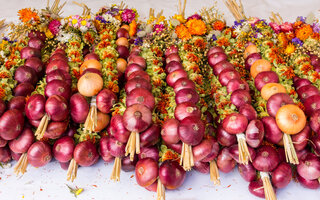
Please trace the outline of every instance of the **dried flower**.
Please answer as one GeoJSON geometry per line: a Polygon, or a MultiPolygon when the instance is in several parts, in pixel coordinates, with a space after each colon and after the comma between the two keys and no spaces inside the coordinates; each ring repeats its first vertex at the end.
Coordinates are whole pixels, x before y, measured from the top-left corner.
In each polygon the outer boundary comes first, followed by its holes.
{"type": "Polygon", "coordinates": [[[226,26],[225,22],[221,21],[222,20],[218,20],[214,22],[212,26],[214,30],[217,30],[222,31],[225,27],[226,26]]]}
{"type": "Polygon", "coordinates": [[[136,16],[135,12],[131,9],[126,9],[122,12],[121,17],[124,22],[130,23],[134,20],[136,16]]]}
{"type": "Polygon", "coordinates": [[[304,24],[301,28],[297,29],[295,33],[297,38],[298,38],[303,41],[310,37],[311,35],[313,30],[312,29],[310,25],[306,24],[304,24]]]}
{"type": "Polygon", "coordinates": [[[61,24],[59,20],[53,20],[49,23],[48,28],[53,35],[57,35],[58,34],[60,30],[59,28],[61,24]]]}
{"type": "Polygon", "coordinates": [[[205,34],[207,30],[206,25],[202,20],[194,19],[189,20],[186,24],[187,28],[188,26],[189,32],[193,35],[201,35],[205,34]]]}

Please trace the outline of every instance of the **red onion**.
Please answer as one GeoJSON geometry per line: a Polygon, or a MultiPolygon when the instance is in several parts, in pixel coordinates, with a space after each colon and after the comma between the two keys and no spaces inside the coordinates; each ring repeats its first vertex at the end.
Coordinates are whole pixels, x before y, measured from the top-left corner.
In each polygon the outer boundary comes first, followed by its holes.
{"type": "Polygon", "coordinates": [[[96,161],[98,157],[98,154],[95,145],[90,141],[86,141],[79,143],[75,148],[73,154],[74,159],[76,162],[78,164],[85,167],[93,165],[96,161]]]}
{"type": "Polygon", "coordinates": [[[171,54],[177,54],[179,51],[178,47],[174,45],[172,45],[168,47],[165,51],[165,57],[167,57],[171,54]]]}
{"type": "Polygon", "coordinates": [[[110,124],[111,130],[114,130],[110,134],[118,140],[119,142],[126,143],[130,135],[130,133],[125,127],[124,123],[123,118],[120,114],[115,114],[111,119],[110,124]]]}
{"type": "Polygon", "coordinates": [[[267,141],[273,143],[273,144],[277,144],[282,140],[283,134],[281,130],[278,127],[274,118],[269,116],[268,117],[264,117],[260,120],[263,122],[265,133],[265,137],[267,141]]]}
{"type": "Polygon", "coordinates": [[[214,66],[213,67],[213,72],[215,76],[218,76],[223,70],[228,69],[234,69],[234,67],[231,63],[226,60],[222,61],[218,63],[214,66]]]}
{"type": "Polygon", "coordinates": [[[276,72],[270,71],[265,71],[258,73],[254,80],[256,88],[260,91],[264,85],[266,85],[268,83],[279,83],[279,78],[276,72]]]}
{"type": "Polygon", "coordinates": [[[19,160],[22,155],[21,153],[16,153],[12,151],[10,152],[8,153],[10,153],[13,160],[18,161],[19,161],[19,160]]]}
{"type": "Polygon", "coordinates": [[[120,28],[119,30],[118,28],[117,34],[116,32],[117,38],[124,37],[128,39],[129,39],[129,35],[128,31],[124,28],[120,28]]]}
{"type": "Polygon", "coordinates": [[[34,135],[31,129],[29,128],[25,128],[20,135],[20,136],[15,139],[10,141],[9,144],[10,150],[16,153],[23,153],[27,152],[29,148],[32,144],[34,141],[34,135]]]}
{"type": "Polygon", "coordinates": [[[278,166],[279,162],[279,157],[277,152],[273,147],[269,146],[262,146],[257,149],[256,156],[253,160],[252,163],[255,168],[260,171],[265,172],[270,172],[272,171],[278,166]]]}
{"type": "Polygon", "coordinates": [[[146,67],[146,63],[144,58],[140,56],[133,56],[135,57],[131,57],[128,62],[128,66],[129,65],[133,63],[137,64],[143,68],[141,69],[145,69],[146,67]]]}
{"type": "Polygon", "coordinates": [[[25,97],[21,96],[17,96],[15,97],[14,97],[10,100],[8,104],[8,108],[9,110],[12,109],[16,109],[22,112],[23,114],[24,112],[26,102],[25,97]]]}
{"type": "Polygon", "coordinates": [[[230,134],[223,129],[222,125],[219,125],[217,131],[216,136],[218,141],[220,145],[224,146],[228,146],[227,147],[237,143],[237,139],[235,135],[231,134],[230,134]]]}
{"type": "Polygon", "coordinates": [[[245,181],[250,182],[254,181],[256,178],[256,171],[254,167],[253,167],[251,163],[249,163],[245,165],[243,164],[239,164],[238,166],[238,170],[240,174],[245,181]]]}
{"type": "Polygon", "coordinates": [[[320,129],[320,109],[319,109],[315,111],[311,114],[309,122],[310,124],[311,129],[316,132],[318,132],[320,129]]]}
{"type": "Polygon", "coordinates": [[[250,182],[249,187],[248,185],[249,192],[253,194],[253,195],[261,198],[265,198],[264,187],[263,188],[263,183],[261,179],[258,179],[260,180],[250,182]]]}
{"type": "Polygon", "coordinates": [[[248,91],[246,90],[239,89],[239,90],[234,91],[231,95],[230,99],[233,104],[238,108],[239,108],[244,105],[247,104],[251,104],[251,102],[252,100],[250,95],[248,91]]]}
{"type": "Polygon", "coordinates": [[[116,140],[115,138],[111,137],[107,140],[107,147],[111,155],[115,157],[121,157],[125,155],[125,150],[126,144],[124,143],[122,143],[116,140]]]}
{"type": "Polygon", "coordinates": [[[69,111],[67,101],[61,96],[57,95],[53,95],[47,99],[45,106],[45,110],[51,120],[56,121],[63,121],[67,119],[69,111]]]}
{"type": "Polygon", "coordinates": [[[11,156],[9,148],[5,147],[1,147],[0,150],[0,162],[5,163],[9,162],[11,160],[11,156]]]}
{"type": "Polygon", "coordinates": [[[142,67],[140,65],[133,63],[134,64],[127,65],[126,69],[125,70],[125,78],[128,79],[130,75],[134,72],[139,71],[143,71],[142,67]]]}
{"type": "Polygon", "coordinates": [[[141,186],[144,187],[150,186],[153,182],[154,183],[158,176],[158,162],[150,158],[144,158],[146,159],[139,160],[136,165],[135,171],[135,175],[137,183],[141,186]]]}
{"type": "Polygon", "coordinates": [[[172,72],[169,74],[168,75],[166,79],[167,83],[170,87],[173,87],[174,85],[177,81],[178,80],[181,78],[188,78],[188,76],[187,72],[183,69],[179,69],[177,70],[176,70],[172,72]]]}
{"type": "Polygon", "coordinates": [[[84,61],[93,59],[99,61],[100,60],[99,56],[95,53],[92,52],[92,53],[87,54],[84,59],[84,61]]]}
{"type": "Polygon", "coordinates": [[[161,133],[161,137],[165,143],[170,144],[175,144],[179,142],[180,140],[178,133],[179,121],[173,118],[166,120],[163,124],[162,130],[161,133]]]}
{"type": "Polygon", "coordinates": [[[112,106],[116,103],[117,99],[117,97],[111,90],[107,89],[102,89],[98,94],[96,98],[96,102],[98,110],[104,113],[109,113],[111,110],[112,106]]]}
{"type": "Polygon", "coordinates": [[[40,94],[34,94],[36,95],[32,95],[28,100],[25,107],[25,112],[28,119],[33,120],[38,120],[42,118],[45,113],[45,106],[46,100],[44,96],[40,94]]]}
{"type": "Polygon", "coordinates": [[[180,166],[178,162],[169,160],[168,160],[164,162],[163,162],[160,167],[159,170],[159,177],[161,182],[166,188],[171,190],[179,188],[183,183],[185,179],[186,175],[186,173],[184,169],[180,166]]]}
{"type": "Polygon", "coordinates": [[[16,86],[13,92],[14,92],[14,96],[27,96],[31,94],[34,90],[34,86],[32,84],[28,83],[20,83],[20,84],[16,86]]]}
{"type": "Polygon", "coordinates": [[[268,99],[266,107],[267,107],[268,114],[273,117],[275,117],[277,112],[280,108],[281,107],[288,104],[294,104],[293,100],[292,99],[288,94],[284,93],[277,93],[273,95],[268,99]]]}
{"type": "Polygon", "coordinates": [[[218,156],[219,152],[220,149],[219,144],[215,138],[213,137],[208,137],[208,140],[212,143],[212,147],[210,152],[205,158],[200,161],[205,162],[209,162],[213,160],[218,156]]]}
{"type": "Polygon", "coordinates": [[[43,41],[45,41],[46,37],[44,33],[39,31],[34,31],[34,30],[28,33],[28,35],[29,38],[38,38],[42,40],[43,41]]]}
{"type": "Polygon", "coordinates": [[[67,61],[61,60],[54,60],[52,61],[47,65],[46,70],[46,74],[48,74],[53,71],[59,69],[64,71],[69,72],[69,66],[67,61]]]}
{"type": "Polygon", "coordinates": [[[219,75],[219,82],[220,82],[222,86],[227,86],[228,82],[233,79],[240,79],[241,77],[239,73],[240,72],[238,72],[234,69],[224,69],[219,75]]]}
{"type": "Polygon", "coordinates": [[[309,125],[306,125],[304,129],[298,133],[296,134],[291,136],[292,140],[293,143],[296,150],[297,151],[303,150],[307,145],[308,143],[308,139],[311,134],[311,129],[309,125]]]}
{"type": "Polygon", "coordinates": [[[145,106],[151,110],[153,110],[155,105],[155,99],[150,91],[147,90],[143,88],[137,88],[133,90],[132,90],[130,94],[127,95],[126,100],[126,106],[129,107],[132,105],[136,104],[140,104],[145,106]]]}
{"type": "Polygon", "coordinates": [[[27,155],[28,163],[35,167],[41,167],[45,165],[50,162],[52,158],[51,149],[50,145],[46,143],[41,141],[36,141],[38,142],[33,143],[28,150],[27,155]]]}
{"type": "Polygon", "coordinates": [[[152,124],[148,129],[141,133],[140,134],[140,146],[143,147],[148,147],[154,145],[159,141],[160,135],[160,127],[158,125],[154,124],[152,124]]]}
{"type": "Polygon", "coordinates": [[[320,93],[317,87],[316,87],[312,85],[307,85],[300,87],[297,91],[299,97],[302,102],[304,102],[307,98],[312,96],[315,95],[319,95],[320,93]]]}
{"type": "Polygon", "coordinates": [[[121,163],[121,169],[126,172],[130,172],[135,170],[135,167],[138,161],[138,157],[139,156],[135,155],[133,161],[131,161],[129,156],[122,158],[121,163]]]}
{"type": "Polygon", "coordinates": [[[215,47],[211,47],[207,53],[207,57],[208,57],[213,54],[216,53],[220,52],[223,53],[224,53],[224,49],[222,47],[218,46],[213,46],[215,47]]]}
{"type": "Polygon", "coordinates": [[[297,91],[300,87],[313,84],[307,79],[301,78],[300,78],[296,81],[294,81],[294,86],[297,91]]]}
{"type": "Polygon", "coordinates": [[[58,80],[66,82],[65,72],[59,69],[52,71],[48,74],[47,74],[46,78],[46,82],[47,84],[51,82],[51,81],[58,80]]]}
{"type": "Polygon", "coordinates": [[[318,179],[320,176],[320,161],[318,157],[315,154],[309,153],[307,155],[300,160],[300,162],[297,167],[297,171],[301,177],[302,177],[307,180],[311,180],[318,179]]]}
{"type": "Polygon", "coordinates": [[[283,188],[287,186],[290,182],[292,178],[292,170],[290,164],[286,163],[287,162],[283,162],[278,165],[278,167],[271,173],[272,181],[272,185],[276,187],[277,188],[283,188]]]}
{"type": "Polygon", "coordinates": [[[152,87],[150,83],[146,79],[137,77],[135,78],[134,78],[126,82],[125,87],[125,92],[128,94],[133,90],[137,88],[143,88],[147,90],[151,91],[152,87]]]}
{"type": "Polygon", "coordinates": [[[176,152],[180,154],[181,154],[182,148],[182,142],[180,142],[176,144],[166,144],[169,149],[171,149],[176,152]]]}
{"type": "Polygon", "coordinates": [[[59,95],[63,97],[67,100],[71,99],[70,98],[71,93],[71,89],[69,85],[64,81],[60,80],[54,80],[49,83],[47,83],[45,90],[45,96],[48,98],[52,96],[53,95],[59,95]]]}
{"type": "Polygon", "coordinates": [[[215,52],[217,53],[213,53],[208,56],[208,62],[211,67],[212,67],[218,63],[222,61],[227,60],[227,55],[223,52],[215,52]]]}
{"type": "Polygon", "coordinates": [[[57,139],[67,130],[68,126],[68,122],[55,122],[53,121],[49,123],[43,137],[45,138],[52,139],[57,139]]]}
{"type": "Polygon", "coordinates": [[[193,168],[194,169],[199,172],[205,174],[209,174],[210,172],[210,164],[207,162],[202,162],[198,161],[200,162],[195,162],[193,168]]]}
{"type": "Polygon", "coordinates": [[[235,134],[244,133],[246,129],[248,124],[248,120],[247,119],[244,115],[237,113],[233,113],[229,115],[223,120],[222,125],[223,129],[229,133],[230,134],[235,134]]]}
{"type": "Polygon", "coordinates": [[[247,144],[253,148],[256,148],[260,146],[263,140],[264,134],[264,128],[263,123],[259,120],[252,120],[248,125],[245,135],[246,135],[246,140],[247,144]]]}
{"type": "Polygon", "coordinates": [[[213,124],[214,123],[213,114],[212,116],[211,112],[209,112],[208,110],[203,113],[206,117],[206,122],[210,124],[213,124]]]}
{"type": "Polygon", "coordinates": [[[227,85],[227,92],[230,93],[231,93],[237,90],[242,90],[249,91],[249,87],[247,83],[247,82],[244,81],[240,79],[233,79],[229,81],[227,85]]]}
{"type": "Polygon", "coordinates": [[[220,171],[226,173],[228,173],[232,171],[236,165],[236,161],[232,158],[229,152],[229,149],[227,148],[223,148],[219,153],[219,154],[217,158],[217,165],[220,171]]]}
{"type": "Polygon", "coordinates": [[[99,75],[100,76],[102,76],[102,74],[100,70],[95,68],[88,68],[84,70],[80,76],[81,77],[87,73],[95,73],[99,75]]]}
{"type": "Polygon", "coordinates": [[[20,52],[21,58],[22,59],[28,59],[32,57],[39,57],[40,59],[41,55],[41,52],[37,49],[30,47],[25,47],[23,48],[22,48],[20,52]]]}
{"type": "Polygon", "coordinates": [[[166,62],[167,64],[173,61],[180,62],[181,62],[181,61],[180,57],[178,53],[173,53],[169,55],[166,57],[166,62]]]}
{"type": "Polygon", "coordinates": [[[310,97],[306,98],[304,103],[305,109],[305,113],[307,116],[311,116],[313,112],[319,109],[320,109],[320,95],[314,95],[310,97]]]}
{"type": "MultiPolygon", "coordinates": [[[[180,90],[187,89],[193,89],[191,90],[195,91],[195,86],[194,82],[187,78],[180,78],[180,79],[176,81],[173,87],[175,93],[177,94],[180,90]]],[[[178,102],[177,104],[179,104],[178,102]]]]}
{"type": "Polygon", "coordinates": [[[192,103],[187,102],[179,104],[176,107],[175,112],[174,114],[176,119],[180,121],[186,118],[187,117],[193,117],[200,118],[201,116],[201,112],[198,107],[194,104],[192,103]]]}
{"type": "MultiPolygon", "coordinates": [[[[230,155],[238,164],[239,162],[239,146],[236,144],[235,144],[231,146],[230,145],[229,150],[230,155]]],[[[249,146],[248,145],[248,150],[251,158],[252,160],[256,157],[256,153],[254,149],[249,146]]]]}
{"type": "Polygon", "coordinates": [[[315,152],[315,154],[319,156],[320,154],[320,135],[318,132],[317,135],[313,136],[311,139],[312,143],[311,141],[311,145],[313,149],[315,152]]]}
{"type": "Polygon", "coordinates": [[[179,122],[178,132],[180,140],[185,143],[192,146],[196,145],[200,143],[204,135],[205,130],[205,126],[203,122],[200,118],[196,117],[188,117],[179,122]]]}
{"type": "Polygon", "coordinates": [[[132,131],[141,132],[145,130],[149,127],[152,122],[152,114],[150,110],[146,106],[139,104],[135,104],[127,108],[123,115],[124,125],[129,131],[132,131]]]}
{"type": "Polygon", "coordinates": [[[79,93],[75,93],[77,94],[72,95],[70,99],[70,111],[72,120],[76,123],[84,123],[86,119],[89,112],[89,104],[84,96],[83,96],[79,93]]]}
{"type": "Polygon", "coordinates": [[[320,66],[320,60],[318,56],[316,55],[310,55],[310,57],[311,65],[315,67],[318,66],[320,66]]]}
{"type": "Polygon", "coordinates": [[[153,146],[154,147],[145,147],[141,148],[140,154],[138,154],[139,161],[140,160],[146,158],[150,158],[158,162],[159,158],[159,151],[157,147],[153,146]]]}
{"type": "Polygon", "coordinates": [[[241,114],[245,116],[248,119],[249,123],[251,120],[257,119],[257,113],[255,109],[254,109],[252,105],[249,104],[246,104],[242,105],[239,109],[239,114],[241,114]]]}
{"type": "Polygon", "coordinates": [[[262,58],[260,54],[261,53],[253,53],[249,55],[245,60],[245,66],[247,70],[250,70],[251,66],[255,61],[260,59],[262,58]]]}
{"type": "Polygon", "coordinates": [[[52,55],[49,60],[49,63],[55,61],[59,60],[63,61],[68,62],[68,59],[65,54],[60,53],[56,53],[52,55]]]}
{"type": "Polygon", "coordinates": [[[310,189],[318,189],[320,186],[320,184],[318,180],[317,179],[313,180],[309,180],[305,179],[298,174],[297,175],[297,179],[301,184],[304,187],[310,189]]]}
{"type": "MultiPolygon", "coordinates": [[[[212,140],[208,139],[204,139],[197,145],[192,148],[193,156],[195,162],[201,161],[208,156],[211,152],[213,145],[213,144],[212,140]]],[[[218,152],[217,153],[218,155],[218,152]]]]}
{"type": "Polygon", "coordinates": [[[117,52],[118,50],[119,56],[120,58],[127,59],[129,55],[129,49],[125,46],[120,46],[122,45],[116,47],[117,52]]]}
{"type": "Polygon", "coordinates": [[[7,145],[8,141],[3,139],[0,137],[0,147],[5,147],[7,145]]]}
{"type": "Polygon", "coordinates": [[[127,81],[128,81],[134,78],[143,78],[149,82],[150,84],[150,77],[148,73],[144,71],[135,71],[134,73],[133,71],[127,79],[127,81]]]}
{"type": "Polygon", "coordinates": [[[37,75],[35,70],[29,67],[23,66],[21,66],[16,69],[14,79],[19,83],[32,83],[30,84],[35,85],[37,83],[38,79],[37,75]]]}
{"type": "Polygon", "coordinates": [[[3,139],[8,140],[12,140],[18,137],[21,133],[23,129],[24,123],[24,117],[21,111],[14,109],[12,109],[7,111],[1,116],[0,121],[0,137],[3,139]]]}
{"type": "Polygon", "coordinates": [[[114,159],[114,158],[111,154],[111,153],[108,148],[107,143],[108,145],[108,139],[109,141],[110,137],[105,136],[100,139],[99,148],[99,153],[103,160],[108,163],[113,161],[114,159]]]}
{"type": "Polygon", "coordinates": [[[73,152],[75,147],[75,144],[74,139],[68,136],[64,136],[56,141],[54,144],[53,149],[53,154],[54,158],[60,162],[64,163],[69,161],[71,160],[73,156],[73,152]]]}
{"type": "Polygon", "coordinates": [[[40,125],[41,119],[37,120],[30,120],[29,118],[29,122],[32,126],[37,127],[40,125]]]}
{"type": "Polygon", "coordinates": [[[41,59],[40,59],[37,57],[32,57],[28,59],[25,62],[25,66],[29,67],[35,70],[37,74],[38,77],[41,77],[43,73],[44,67],[43,63],[42,63],[41,59]]]}
{"type": "Polygon", "coordinates": [[[74,136],[77,132],[77,128],[73,125],[70,125],[63,135],[61,136],[65,136],[74,137],[74,136]]]}
{"type": "Polygon", "coordinates": [[[187,89],[182,89],[177,92],[175,98],[176,103],[179,104],[186,102],[190,102],[196,104],[197,104],[200,98],[198,94],[195,90],[196,89],[192,89],[186,88],[187,89]]]}
{"type": "Polygon", "coordinates": [[[179,69],[183,69],[183,67],[181,63],[177,61],[172,61],[170,62],[166,65],[166,66],[165,70],[167,74],[169,74],[179,69]]]}
{"type": "Polygon", "coordinates": [[[44,44],[45,43],[41,42],[43,41],[37,38],[30,38],[28,42],[28,46],[36,49],[41,50],[43,48],[44,44]]]}

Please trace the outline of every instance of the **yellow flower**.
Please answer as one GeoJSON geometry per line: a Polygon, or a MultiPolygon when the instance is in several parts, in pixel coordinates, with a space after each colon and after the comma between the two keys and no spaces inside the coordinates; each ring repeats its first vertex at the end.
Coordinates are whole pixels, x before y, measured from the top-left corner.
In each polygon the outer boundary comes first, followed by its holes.
{"type": "Polygon", "coordinates": [[[291,43],[288,45],[287,46],[285,50],[285,53],[288,54],[290,54],[294,52],[295,50],[295,46],[291,43]]]}
{"type": "Polygon", "coordinates": [[[77,24],[78,22],[78,20],[77,19],[73,19],[71,22],[73,23],[71,24],[77,24]]]}
{"type": "Polygon", "coordinates": [[[88,23],[87,22],[86,20],[82,20],[81,23],[82,26],[84,26],[88,23]]]}
{"type": "Polygon", "coordinates": [[[202,35],[206,33],[207,29],[206,25],[202,20],[196,19],[193,19],[189,20],[186,24],[187,28],[188,26],[189,32],[193,35],[202,35]]]}
{"type": "Polygon", "coordinates": [[[184,16],[175,14],[173,17],[173,18],[178,20],[179,21],[181,22],[179,23],[184,23],[185,21],[185,20],[184,16]]]}
{"type": "Polygon", "coordinates": [[[48,28],[45,32],[46,37],[50,39],[54,37],[54,36],[48,28]]]}
{"type": "Polygon", "coordinates": [[[182,39],[183,40],[187,40],[191,39],[191,35],[187,27],[182,24],[181,24],[177,26],[175,30],[176,35],[177,33],[178,38],[182,39]]]}

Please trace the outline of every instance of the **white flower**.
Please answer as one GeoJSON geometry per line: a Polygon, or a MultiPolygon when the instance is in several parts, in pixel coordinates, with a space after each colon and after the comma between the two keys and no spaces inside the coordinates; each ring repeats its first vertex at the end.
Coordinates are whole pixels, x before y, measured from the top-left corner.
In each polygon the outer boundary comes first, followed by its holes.
{"type": "Polygon", "coordinates": [[[60,31],[59,35],[57,36],[57,40],[63,43],[67,43],[72,37],[73,35],[72,33],[68,33],[63,31],[60,31]]]}
{"type": "Polygon", "coordinates": [[[219,37],[221,35],[221,31],[217,30],[213,30],[215,31],[212,31],[212,34],[216,35],[216,37],[219,37]]]}
{"type": "Polygon", "coordinates": [[[3,57],[5,57],[5,52],[1,50],[0,52],[0,56],[3,57]]]}
{"type": "Polygon", "coordinates": [[[171,37],[174,39],[176,39],[177,38],[177,34],[174,32],[173,32],[171,37]]]}
{"type": "Polygon", "coordinates": [[[82,33],[87,31],[89,29],[85,26],[81,26],[80,29],[80,30],[82,33]]]}
{"type": "Polygon", "coordinates": [[[150,25],[147,25],[145,29],[146,33],[151,33],[152,31],[152,25],[148,24],[150,25]]]}
{"type": "Polygon", "coordinates": [[[174,27],[180,25],[180,21],[176,19],[171,19],[170,21],[171,23],[174,27]]]}
{"type": "Polygon", "coordinates": [[[139,31],[137,34],[138,37],[144,37],[147,33],[144,31],[139,31]]]}

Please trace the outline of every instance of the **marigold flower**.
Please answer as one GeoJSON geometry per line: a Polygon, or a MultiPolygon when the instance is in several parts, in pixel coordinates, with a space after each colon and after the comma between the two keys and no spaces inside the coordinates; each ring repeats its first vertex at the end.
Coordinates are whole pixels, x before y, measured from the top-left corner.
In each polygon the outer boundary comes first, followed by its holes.
{"type": "Polygon", "coordinates": [[[218,20],[214,22],[212,26],[214,30],[217,30],[222,31],[225,27],[226,26],[225,22],[221,21],[222,20],[218,20]]]}
{"type": "Polygon", "coordinates": [[[295,50],[295,46],[291,43],[288,45],[287,46],[285,50],[285,53],[288,54],[290,54],[294,52],[295,50]]]}
{"type": "Polygon", "coordinates": [[[187,27],[182,24],[180,25],[178,25],[175,30],[176,35],[177,33],[178,38],[182,39],[183,40],[187,40],[191,39],[191,35],[187,27]]]}
{"type": "Polygon", "coordinates": [[[24,8],[26,9],[22,9],[18,11],[18,15],[20,20],[25,23],[27,22],[31,22],[29,21],[33,20],[36,22],[39,22],[40,21],[39,17],[37,13],[31,10],[31,8],[24,8]]]}
{"type": "Polygon", "coordinates": [[[295,33],[296,33],[296,37],[303,41],[310,37],[312,33],[313,32],[311,26],[308,24],[306,24],[301,27],[302,28],[297,29],[295,33]]]}
{"type": "Polygon", "coordinates": [[[189,20],[186,24],[186,25],[188,28],[189,32],[193,35],[202,35],[206,33],[207,29],[206,25],[202,20],[196,19],[193,19],[189,20]]]}

